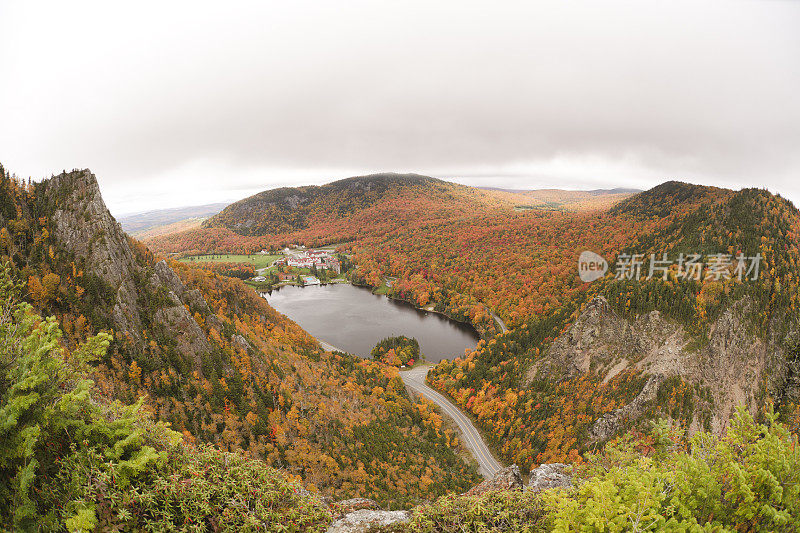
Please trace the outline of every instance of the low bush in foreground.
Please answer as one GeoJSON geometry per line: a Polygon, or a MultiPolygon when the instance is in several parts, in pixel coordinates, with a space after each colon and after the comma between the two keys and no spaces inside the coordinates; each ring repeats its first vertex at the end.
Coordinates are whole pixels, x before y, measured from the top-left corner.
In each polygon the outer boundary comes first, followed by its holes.
{"type": "Polygon", "coordinates": [[[800,451],[797,440],[770,410],[764,424],[757,424],[747,412],[739,410],[726,433],[720,439],[702,431],[687,440],[681,431],[662,422],[655,424],[651,436],[629,435],[608,445],[602,453],[589,456],[584,464],[575,467],[574,475],[579,481],[570,489],[555,489],[536,494],[531,492],[491,493],[478,496],[449,496],[417,509],[409,530],[418,532],[560,531],[618,532],[622,531],[729,532],[762,531],[787,532],[800,530],[800,451]]]}

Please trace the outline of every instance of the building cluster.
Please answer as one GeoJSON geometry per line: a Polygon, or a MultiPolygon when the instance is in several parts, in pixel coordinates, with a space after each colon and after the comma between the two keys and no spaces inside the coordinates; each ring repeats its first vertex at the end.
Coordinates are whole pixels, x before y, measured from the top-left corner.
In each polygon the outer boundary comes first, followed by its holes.
{"type": "Polygon", "coordinates": [[[288,250],[283,250],[287,253],[286,257],[275,262],[275,266],[284,266],[300,268],[315,268],[318,270],[330,270],[334,272],[338,275],[341,271],[341,267],[339,261],[330,252],[323,250],[310,250],[300,249],[288,250]]]}

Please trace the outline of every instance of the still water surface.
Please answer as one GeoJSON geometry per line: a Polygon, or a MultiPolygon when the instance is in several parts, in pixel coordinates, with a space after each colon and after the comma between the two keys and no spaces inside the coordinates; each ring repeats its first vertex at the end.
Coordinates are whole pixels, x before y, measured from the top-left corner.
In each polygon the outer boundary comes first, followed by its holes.
{"type": "Polygon", "coordinates": [[[370,357],[370,352],[377,342],[389,336],[403,335],[416,338],[426,359],[433,362],[463,356],[465,348],[474,349],[479,338],[472,326],[450,320],[440,315],[419,310],[406,303],[373,294],[367,289],[345,284],[332,284],[321,286],[285,286],[263,295],[273,307],[293,320],[315,337],[340,349],[364,357],[370,357]]]}

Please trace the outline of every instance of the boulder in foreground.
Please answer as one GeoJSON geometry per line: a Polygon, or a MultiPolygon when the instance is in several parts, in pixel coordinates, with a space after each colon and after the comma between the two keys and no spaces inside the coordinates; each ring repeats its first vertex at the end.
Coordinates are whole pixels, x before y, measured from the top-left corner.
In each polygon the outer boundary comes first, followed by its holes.
{"type": "Polygon", "coordinates": [[[369,531],[373,528],[394,525],[409,521],[412,514],[408,511],[386,511],[378,510],[362,509],[350,513],[332,523],[327,532],[328,533],[365,533],[369,531]]]}
{"type": "Polygon", "coordinates": [[[521,490],[523,487],[523,481],[518,466],[515,464],[497,471],[492,478],[485,481],[474,487],[465,493],[466,496],[483,494],[489,491],[508,490],[521,490]]]}
{"type": "Polygon", "coordinates": [[[572,477],[564,472],[569,465],[562,463],[551,463],[549,464],[543,464],[531,471],[529,483],[525,488],[526,491],[530,490],[536,492],[558,487],[569,487],[572,483],[572,477]]]}

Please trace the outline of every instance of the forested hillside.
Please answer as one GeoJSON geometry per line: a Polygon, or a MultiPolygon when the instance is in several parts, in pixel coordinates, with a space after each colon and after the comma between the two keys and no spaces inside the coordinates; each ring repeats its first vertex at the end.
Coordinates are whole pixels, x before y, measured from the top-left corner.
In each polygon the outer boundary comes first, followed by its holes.
{"type": "MultiPolygon", "coordinates": [[[[0,463],[0,525],[3,529],[81,532],[150,530],[188,532],[246,531],[323,532],[344,512],[339,504],[329,505],[323,498],[261,461],[206,445],[194,446],[162,423],[153,421],[140,401],[133,405],[107,401],[88,378],[89,365],[106,352],[111,336],[102,332],[71,351],[59,343],[62,333],[55,319],[36,315],[29,304],[20,302],[9,265],[0,268],[0,389],[0,421],[2,425],[0,463]]],[[[631,530],[796,531],[800,514],[800,457],[797,440],[769,409],[761,425],[741,409],[721,439],[702,432],[687,440],[681,429],[659,420],[645,435],[633,434],[609,444],[603,453],[586,455],[586,462],[571,469],[556,465],[560,476],[523,487],[517,475],[513,487],[448,495],[407,512],[390,513],[395,524],[376,528],[374,518],[382,512],[358,511],[346,515],[344,521],[357,524],[343,531],[508,531],[631,530]]],[[[354,500],[349,505],[370,505],[366,500],[354,500]]]]}
{"type": "Polygon", "coordinates": [[[669,417],[694,430],[702,428],[721,433],[737,404],[744,404],[756,415],[768,401],[777,402],[787,421],[796,420],[797,378],[798,289],[800,217],[796,208],[785,200],[761,190],[728,191],[668,183],[616,207],[618,214],[634,214],[642,225],[655,218],[661,221],[621,248],[608,274],[549,312],[539,314],[511,332],[480,343],[477,350],[464,358],[442,363],[429,374],[430,382],[475,415],[501,454],[526,468],[547,461],[580,461],[582,452],[618,433],[657,416],[669,417]],[[642,279],[615,279],[628,255],[643,254],[642,279]],[[704,259],[696,278],[678,267],[680,255],[700,254],[704,259]],[[755,280],[751,271],[736,275],[737,256],[751,258],[760,255],[760,274],[755,280]],[[660,261],[666,252],[676,263],[648,280],[651,252],[660,261]],[[729,256],[730,264],[723,270],[714,269],[713,258],[717,253],[729,256]]]}
{"type": "Polygon", "coordinates": [[[429,376],[431,383],[475,416],[495,448],[508,460],[527,468],[548,460],[579,460],[581,452],[642,421],[665,414],[691,428],[721,432],[738,402],[757,413],[768,398],[778,402],[783,416],[790,417],[799,371],[793,359],[797,344],[798,213],[794,205],[774,195],[757,189],[738,191],[669,181],[649,191],[620,199],[616,204],[569,211],[542,207],[520,210],[498,193],[495,204],[480,202],[482,207],[455,213],[435,209],[436,201],[418,197],[401,203],[384,201],[335,221],[317,220],[302,230],[263,239],[275,243],[341,242],[339,249],[351,254],[357,268],[350,276],[354,282],[378,287],[388,275],[394,280],[388,294],[475,324],[484,337],[475,352],[438,366],[429,376]],[[611,268],[605,278],[590,285],[577,278],[577,259],[583,250],[595,251],[610,261],[611,268]],[[762,257],[758,280],[738,279],[734,273],[739,255],[744,258],[762,257]],[[622,266],[614,259],[640,254],[641,279],[613,279],[622,266]],[[700,255],[700,271],[688,277],[678,270],[679,256],[700,255]],[[676,265],[648,280],[651,253],[660,261],[665,252],[676,265]],[[721,254],[731,261],[725,275],[711,263],[721,254]],[[492,314],[497,314],[512,330],[502,335],[492,314]]]}
{"type": "MultiPolygon", "coordinates": [[[[270,189],[232,204],[203,224],[207,228],[224,227],[242,235],[257,236],[285,234],[327,221],[332,221],[355,215],[379,203],[393,202],[401,211],[403,200],[408,198],[423,197],[443,207],[455,208],[474,207],[490,195],[475,194],[463,186],[420,175],[386,173],[344,179],[320,186],[270,189]]],[[[440,216],[438,212],[430,215],[440,216]]]]}
{"type": "Polygon", "coordinates": [[[143,244],[126,237],[103,204],[95,178],[88,170],[65,173],[40,183],[22,184],[3,171],[0,180],[0,262],[9,262],[14,277],[25,282],[24,297],[41,313],[55,316],[62,325],[64,345],[74,347],[101,331],[111,334],[109,349],[94,362],[92,377],[105,397],[132,403],[145,396],[145,408],[183,434],[185,442],[212,443],[226,450],[240,450],[292,473],[327,494],[341,497],[368,496],[384,503],[410,502],[469,487],[478,475],[453,452],[456,439],[429,405],[409,400],[395,369],[346,355],[323,352],[314,339],[238,281],[182,265],[157,261],[143,244]]]}
{"type": "MultiPolygon", "coordinates": [[[[233,235],[235,247],[339,241],[354,263],[353,282],[378,286],[387,275],[395,278],[389,294],[476,324],[484,335],[476,350],[435,366],[428,381],[472,415],[497,453],[527,471],[545,462],[568,461],[585,483],[561,493],[510,493],[459,497],[451,495],[416,509],[407,527],[420,532],[497,525],[540,531],[591,524],[596,512],[625,525],[631,504],[665,527],[729,524],[726,514],[749,508],[734,523],[790,531],[798,497],[789,475],[797,461],[798,399],[800,214],[790,202],[760,189],[733,191],[670,182],[605,208],[515,210],[507,200],[461,187],[445,210],[413,187],[391,192],[327,218],[315,212],[303,229],[275,236],[240,235],[226,228],[203,229],[203,235],[233,235]],[[575,267],[579,253],[588,248],[610,260],[609,273],[592,284],[580,282],[575,267]],[[724,472],[726,467],[747,473],[734,485],[724,472]],[[492,313],[503,318],[511,330],[502,334],[492,313]],[[682,482],[682,493],[664,492],[682,482]],[[602,455],[589,452],[608,444],[602,455]]],[[[75,530],[160,523],[197,530],[250,527],[324,530],[336,514],[315,493],[341,498],[360,495],[397,508],[468,489],[479,477],[456,454],[458,440],[428,403],[410,400],[394,366],[321,350],[317,342],[240,281],[189,264],[158,261],[144,245],[125,236],[102,203],[94,176],[85,170],[28,185],[0,172],[0,261],[5,262],[0,337],[20,353],[3,362],[3,418],[31,422],[34,434],[14,422],[3,466],[11,483],[2,495],[7,524],[62,523],[75,530]],[[28,381],[19,363],[36,357],[37,372],[53,373],[55,381],[28,381]],[[246,514],[231,512],[230,500],[249,493],[246,514]],[[33,306],[19,303],[9,280],[19,281],[19,295],[33,306]],[[181,510],[164,514],[164,500],[181,510]],[[220,490],[195,493],[208,484],[220,490]],[[303,480],[310,494],[291,480],[303,480]]]]}
{"type": "Polygon", "coordinates": [[[275,248],[294,243],[304,243],[311,246],[356,241],[362,238],[380,236],[409,227],[423,227],[444,222],[484,216],[502,216],[505,220],[530,211],[547,213],[562,212],[573,213],[605,209],[631,194],[627,192],[612,192],[598,194],[570,191],[532,191],[525,193],[478,189],[418,175],[378,174],[341,180],[327,185],[268,190],[230,205],[220,214],[206,221],[204,227],[171,234],[151,237],[146,240],[149,247],[159,253],[205,254],[210,253],[254,253],[265,248],[275,248]]]}
{"type": "MultiPolygon", "coordinates": [[[[264,248],[275,249],[297,242],[312,246],[341,242],[340,250],[351,253],[359,268],[353,275],[353,282],[377,287],[385,276],[398,277],[389,294],[472,323],[487,337],[499,331],[491,314],[492,310],[513,327],[529,317],[557,306],[563,296],[582,289],[574,274],[574,262],[582,249],[593,249],[611,255],[639,232],[641,223],[653,227],[659,220],[642,221],[626,214],[610,214],[603,211],[611,201],[629,197],[629,193],[576,196],[580,201],[569,210],[544,208],[514,209],[530,200],[528,194],[480,190],[432,179],[396,177],[378,199],[362,201],[363,207],[354,211],[337,205],[339,196],[330,192],[317,195],[325,200],[326,208],[317,210],[304,229],[286,233],[259,235],[254,231],[242,236],[230,229],[253,212],[257,212],[258,198],[285,198],[286,189],[270,190],[232,205],[209,223],[225,214],[228,227],[210,227],[148,240],[148,245],[163,253],[252,253],[264,248]]],[[[337,182],[322,187],[337,191],[349,184],[363,186],[364,177],[337,182]]],[[[549,193],[542,198],[562,202],[576,194],[549,193]]],[[[274,223],[267,232],[276,231],[274,223]]]]}

